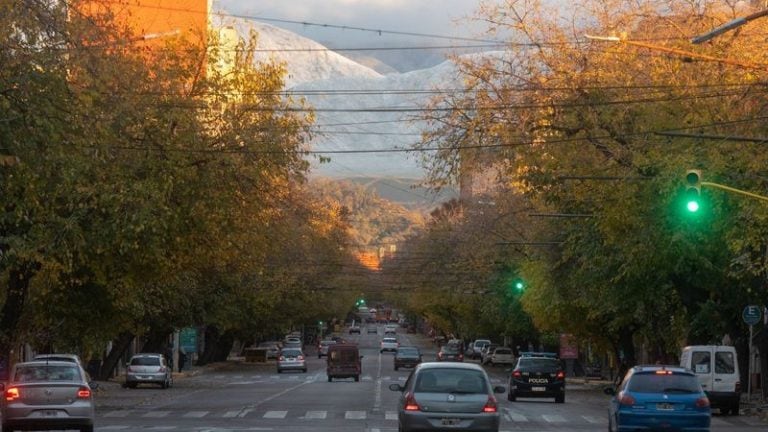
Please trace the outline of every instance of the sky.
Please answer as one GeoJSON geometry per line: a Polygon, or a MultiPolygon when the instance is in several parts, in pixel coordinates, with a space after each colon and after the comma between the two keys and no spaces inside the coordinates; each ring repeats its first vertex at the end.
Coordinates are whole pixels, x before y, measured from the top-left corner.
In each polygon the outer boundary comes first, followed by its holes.
{"type": "MultiPolygon", "coordinates": [[[[214,10],[221,8],[231,13],[249,16],[339,26],[358,27],[399,32],[429,34],[472,38],[480,36],[480,26],[470,24],[465,18],[472,16],[478,7],[480,0],[214,0],[214,10]]],[[[336,29],[318,26],[283,23],[272,21],[264,21],[328,45],[333,48],[388,45],[396,43],[429,45],[451,43],[443,39],[401,35],[379,34],[372,32],[336,29]]]]}

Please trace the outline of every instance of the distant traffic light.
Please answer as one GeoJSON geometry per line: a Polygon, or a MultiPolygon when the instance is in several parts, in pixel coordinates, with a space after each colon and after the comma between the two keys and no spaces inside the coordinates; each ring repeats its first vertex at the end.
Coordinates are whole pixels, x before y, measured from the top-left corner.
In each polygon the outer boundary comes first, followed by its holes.
{"type": "Polygon", "coordinates": [[[700,209],[701,189],[701,170],[690,169],[687,170],[685,179],[686,185],[685,195],[686,203],[686,209],[692,213],[696,213],[700,209]]]}
{"type": "Polygon", "coordinates": [[[525,288],[525,284],[523,280],[519,278],[518,278],[514,280],[512,285],[515,291],[518,292],[523,292],[525,288]]]}

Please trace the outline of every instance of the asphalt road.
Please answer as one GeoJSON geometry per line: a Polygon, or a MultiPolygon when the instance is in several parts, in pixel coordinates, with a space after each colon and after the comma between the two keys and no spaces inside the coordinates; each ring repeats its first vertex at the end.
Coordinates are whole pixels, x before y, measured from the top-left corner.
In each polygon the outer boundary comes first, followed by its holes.
{"type": "MultiPolygon", "coordinates": [[[[229,363],[215,369],[205,369],[193,376],[178,377],[171,389],[163,390],[158,387],[141,387],[137,389],[124,389],[116,385],[106,386],[97,396],[97,431],[172,431],[219,432],[236,431],[391,432],[397,430],[396,409],[398,393],[388,390],[389,383],[405,382],[410,370],[393,371],[392,353],[381,354],[377,351],[383,327],[375,334],[350,335],[349,339],[359,342],[363,356],[363,375],[359,383],[351,379],[328,382],[324,371],[325,359],[318,359],[313,348],[309,349],[308,373],[288,372],[277,374],[274,364],[229,363]]],[[[505,395],[498,395],[502,416],[501,431],[607,431],[607,398],[598,386],[569,381],[565,404],[556,404],[550,399],[520,399],[516,402],[507,401],[505,395]]],[[[747,416],[729,417],[715,415],[712,422],[712,431],[765,431],[767,425],[756,418],[747,416]]],[[[437,349],[419,335],[398,334],[401,343],[422,346],[425,361],[433,360],[437,349]]],[[[506,375],[504,367],[487,367],[495,385],[506,385],[506,375]]]]}

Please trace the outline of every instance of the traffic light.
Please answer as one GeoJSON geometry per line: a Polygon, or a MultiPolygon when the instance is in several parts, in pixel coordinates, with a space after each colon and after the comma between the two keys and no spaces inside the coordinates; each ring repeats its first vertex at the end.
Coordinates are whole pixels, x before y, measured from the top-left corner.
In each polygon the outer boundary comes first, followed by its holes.
{"type": "Polygon", "coordinates": [[[687,170],[685,179],[686,185],[685,195],[686,203],[686,209],[692,213],[696,213],[700,209],[701,189],[701,170],[690,169],[687,170]]]}
{"type": "Polygon", "coordinates": [[[517,279],[513,280],[512,286],[515,291],[519,293],[523,292],[525,288],[525,284],[523,280],[519,278],[515,278],[517,279]]]}

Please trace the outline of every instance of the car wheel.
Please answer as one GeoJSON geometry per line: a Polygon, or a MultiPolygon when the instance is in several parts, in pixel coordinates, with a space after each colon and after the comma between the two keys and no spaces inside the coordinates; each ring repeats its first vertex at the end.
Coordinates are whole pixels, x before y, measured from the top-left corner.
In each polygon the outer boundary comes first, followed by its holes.
{"type": "Polygon", "coordinates": [[[394,370],[397,371],[398,371],[399,367],[398,369],[398,366],[394,366],[394,370]]]}
{"type": "Polygon", "coordinates": [[[566,395],[562,394],[555,397],[555,402],[558,403],[564,403],[565,401],[565,396],[566,395]]]}
{"type": "Polygon", "coordinates": [[[327,379],[328,382],[332,382],[332,377],[330,376],[328,376],[327,379]]]}
{"type": "Polygon", "coordinates": [[[357,382],[361,381],[360,380],[360,376],[358,375],[357,375],[354,377],[354,381],[357,382]]]}
{"type": "Polygon", "coordinates": [[[323,355],[318,354],[318,358],[319,360],[322,356],[323,355]]]}
{"type": "Polygon", "coordinates": [[[135,389],[137,387],[137,383],[127,383],[126,385],[128,388],[135,389]]]}
{"type": "Polygon", "coordinates": [[[305,374],[307,371],[307,369],[305,368],[302,370],[305,374]]]}
{"type": "Polygon", "coordinates": [[[277,373],[280,374],[282,373],[282,370],[281,369],[277,369],[277,373]]]}
{"type": "Polygon", "coordinates": [[[168,382],[166,381],[164,381],[160,383],[160,387],[163,389],[167,389],[168,387],[168,382]]]}
{"type": "Polygon", "coordinates": [[[730,407],[730,414],[736,416],[738,416],[740,413],[740,409],[739,404],[737,404],[730,407]]]}
{"type": "Polygon", "coordinates": [[[94,430],[94,426],[92,425],[86,425],[79,428],[80,432],[93,432],[94,430]]]}
{"type": "Polygon", "coordinates": [[[516,397],[514,393],[510,392],[508,392],[507,396],[507,400],[510,401],[516,401],[516,397]]]}

